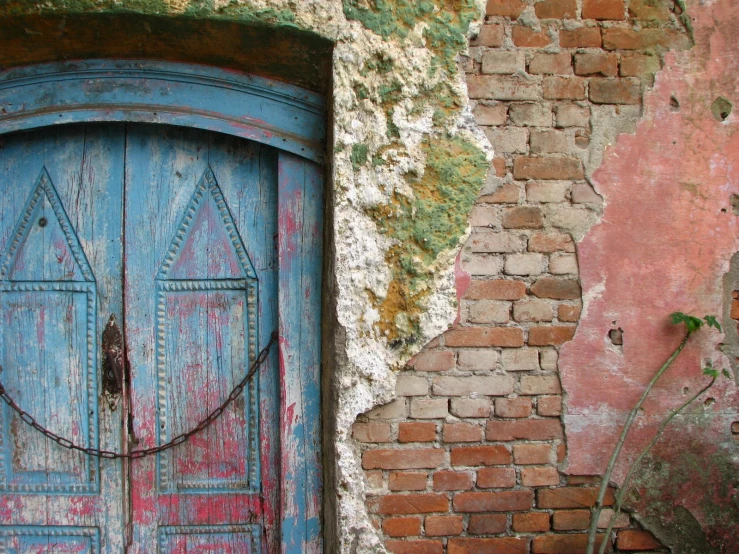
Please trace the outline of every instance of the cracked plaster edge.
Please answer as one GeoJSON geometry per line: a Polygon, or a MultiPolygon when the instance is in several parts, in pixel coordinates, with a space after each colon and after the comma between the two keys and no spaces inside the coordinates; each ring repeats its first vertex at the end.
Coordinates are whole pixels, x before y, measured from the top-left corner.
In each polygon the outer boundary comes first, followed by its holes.
{"type": "MultiPolygon", "coordinates": [[[[366,502],[366,490],[359,448],[351,436],[352,426],[358,416],[395,398],[395,369],[400,368],[427,343],[449,327],[458,313],[454,273],[455,258],[472,231],[469,224],[455,247],[439,255],[436,261],[433,283],[420,318],[419,328],[421,339],[401,354],[389,348],[388,343],[368,325],[378,315],[362,287],[361,266],[367,271],[380,273],[369,284],[372,290],[386,290],[391,278],[384,257],[391,244],[391,240],[381,235],[369,217],[344,197],[338,198],[334,210],[334,230],[337,265],[334,276],[338,284],[337,305],[338,323],[346,333],[346,343],[337,346],[345,351],[345,366],[335,368],[338,404],[335,412],[337,433],[334,439],[338,490],[337,521],[339,553],[386,552],[381,536],[370,520],[366,502]],[[352,229],[351,238],[360,240],[363,244],[358,247],[355,242],[345,241],[347,229],[352,229]],[[361,314],[355,311],[357,299],[361,299],[361,314]],[[351,265],[341,264],[342,260],[353,260],[351,265]]],[[[490,143],[472,116],[464,73],[460,71],[456,76],[455,88],[464,104],[449,132],[462,135],[484,151],[488,162],[492,162],[493,152],[490,143]]],[[[343,184],[356,178],[346,155],[335,159],[333,178],[336,190],[341,189],[343,184]]],[[[469,37],[475,34],[484,17],[485,0],[477,0],[479,19],[470,28],[469,37]]],[[[341,46],[338,42],[335,52],[334,79],[342,70],[336,60],[342,58],[341,46]]],[[[417,168],[422,171],[425,160],[419,151],[417,168]]],[[[430,135],[434,129],[422,125],[421,135],[430,135]]],[[[339,110],[335,97],[335,128],[340,132],[336,115],[339,110]]]]}

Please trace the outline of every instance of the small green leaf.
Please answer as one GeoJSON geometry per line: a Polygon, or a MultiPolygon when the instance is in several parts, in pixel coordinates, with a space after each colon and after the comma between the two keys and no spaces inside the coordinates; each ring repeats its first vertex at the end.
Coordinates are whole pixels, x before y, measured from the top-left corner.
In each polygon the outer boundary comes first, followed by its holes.
{"type": "Polygon", "coordinates": [[[723,368],[722,373],[727,379],[731,379],[732,377],[728,370],[723,368]]]}
{"type": "Polygon", "coordinates": [[[684,313],[680,312],[674,312],[670,315],[673,324],[678,324],[684,321],[685,315],[684,313]]]}
{"type": "Polygon", "coordinates": [[[703,369],[703,374],[706,375],[710,376],[715,379],[719,376],[719,372],[718,370],[711,367],[707,367],[703,369]]]}
{"type": "Polygon", "coordinates": [[[703,321],[696,317],[685,314],[681,312],[674,312],[670,316],[674,324],[684,323],[686,327],[688,332],[691,333],[699,329],[703,325],[703,321]]]}
{"type": "Polygon", "coordinates": [[[722,331],[721,327],[715,316],[711,315],[707,315],[703,318],[710,327],[715,327],[719,332],[723,332],[722,331]]]}

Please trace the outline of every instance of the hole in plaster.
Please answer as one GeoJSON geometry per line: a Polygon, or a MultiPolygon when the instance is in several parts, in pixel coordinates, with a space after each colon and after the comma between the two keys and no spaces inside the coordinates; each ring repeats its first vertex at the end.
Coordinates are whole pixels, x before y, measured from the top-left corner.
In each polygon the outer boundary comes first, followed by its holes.
{"type": "Polygon", "coordinates": [[[670,107],[673,111],[679,111],[680,107],[679,101],[677,100],[675,96],[671,96],[669,103],[670,107]]]}
{"type": "Polygon", "coordinates": [[[721,211],[723,213],[727,213],[727,209],[726,208],[722,208],[721,211]]]}
{"type": "Polygon", "coordinates": [[[724,121],[728,118],[731,113],[733,106],[731,102],[726,99],[722,97],[718,97],[711,105],[711,110],[713,115],[716,120],[720,121],[724,121]]]}
{"type": "Polygon", "coordinates": [[[734,435],[739,435],[739,421],[736,421],[731,424],[731,433],[734,435]]]}
{"type": "Polygon", "coordinates": [[[715,398],[709,397],[704,401],[704,405],[706,408],[710,408],[715,402],[715,398]]]}
{"type": "Polygon", "coordinates": [[[735,215],[739,215],[739,195],[735,194],[733,194],[730,199],[731,204],[733,211],[735,215]]]}
{"type": "Polygon", "coordinates": [[[582,149],[588,148],[590,141],[589,132],[579,130],[575,132],[575,137],[574,141],[576,146],[582,149]]]}
{"type": "Polygon", "coordinates": [[[684,387],[682,393],[683,391],[683,395],[687,395],[689,392],[689,387],[684,387]]]}
{"type": "Polygon", "coordinates": [[[609,339],[614,346],[623,346],[623,331],[620,327],[616,329],[611,329],[608,334],[609,339]]]}

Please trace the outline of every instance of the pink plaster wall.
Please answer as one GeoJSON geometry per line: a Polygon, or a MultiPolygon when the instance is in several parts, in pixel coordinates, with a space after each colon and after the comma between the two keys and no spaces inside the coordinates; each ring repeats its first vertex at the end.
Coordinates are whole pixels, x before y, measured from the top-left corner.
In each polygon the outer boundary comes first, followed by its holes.
{"type": "MultiPolygon", "coordinates": [[[[730,197],[739,193],[739,94],[739,2],[728,0],[689,3],[688,11],[693,21],[696,45],[690,51],[668,53],[654,88],[645,98],[644,115],[635,135],[621,135],[594,176],[594,184],[606,202],[604,217],[577,245],[585,306],[575,338],[561,348],[560,365],[567,406],[565,421],[569,451],[567,472],[574,474],[602,474],[623,421],[650,378],[680,340],[682,329],[669,325],[668,314],[678,310],[701,316],[711,313],[721,317],[725,301],[722,280],[732,256],[739,251],[739,217],[733,213],[730,197]],[[725,122],[715,120],[710,105],[720,95],[735,103],[735,109],[725,122]],[[608,331],[616,326],[625,330],[621,353],[608,341],[608,331]],[[672,96],[679,101],[679,110],[669,105],[672,96]]],[[[665,435],[658,453],[666,462],[660,483],[684,482],[679,497],[670,500],[687,508],[704,526],[719,525],[717,533],[739,545],[739,521],[716,522],[708,504],[727,503],[739,514],[739,440],[731,435],[731,422],[739,420],[739,396],[736,385],[727,381],[711,390],[716,402],[707,407],[701,402],[692,411],[694,416],[677,421],[665,435]],[[721,472],[713,479],[687,478],[692,472],[721,472]],[[696,455],[710,461],[707,468],[694,467],[696,455]],[[728,483],[714,491],[712,481],[728,483]]],[[[710,357],[717,367],[728,367],[728,362],[716,348],[722,337],[719,333],[700,331],[650,397],[625,454],[632,460],[668,411],[705,383],[700,361],[710,357]]],[[[616,479],[620,481],[625,469],[621,463],[616,479]]]]}

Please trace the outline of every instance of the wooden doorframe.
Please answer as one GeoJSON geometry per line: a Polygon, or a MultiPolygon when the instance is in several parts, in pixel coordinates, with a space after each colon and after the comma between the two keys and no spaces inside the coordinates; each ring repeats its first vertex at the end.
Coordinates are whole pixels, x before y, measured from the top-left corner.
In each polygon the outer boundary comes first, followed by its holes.
{"type": "MultiPolygon", "coordinates": [[[[88,60],[14,68],[0,72],[0,134],[62,124],[104,122],[131,122],[174,125],[224,133],[272,146],[278,150],[278,224],[279,296],[278,300],[280,405],[280,515],[283,552],[322,552],[321,401],[321,298],[323,226],[321,213],[305,213],[304,197],[307,192],[317,197],[312,206],[323,208],[324,185],[321,164],[325,163],[326,103],[322,96],[295,86],[257,76],[201,65],[144,60],[88,60]],[[315,340],[309,345],[296,329],[295,322],[315,326],[315,340]]],[[[260,335],[260,349],[269,339],[269,329],[260,335]]]]}

